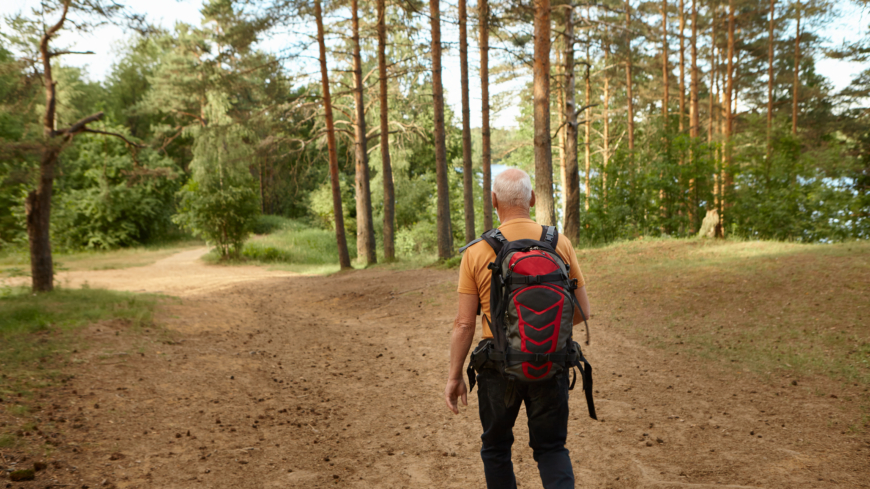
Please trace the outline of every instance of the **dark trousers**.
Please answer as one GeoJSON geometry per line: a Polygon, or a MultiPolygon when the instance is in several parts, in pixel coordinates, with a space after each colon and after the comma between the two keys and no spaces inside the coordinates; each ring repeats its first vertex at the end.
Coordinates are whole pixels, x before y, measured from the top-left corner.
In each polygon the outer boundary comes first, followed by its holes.
{"type": "Polygon", "coordinates": [[[511,459],[511,448],[514,441],[513,429],[521,404],[525,403],[527,413],[531,448],[545,489],[561,489],[574,488],[574,476],[569,453],[565,446],[569,413],[568,396],[568,374],[561,374],[545,382],[530,384],[513,383],[514,393],[506,400],[509,383],[497,370],[485,368],[477,375],[479,409],[483,429],[481,454],[488,489],[512,489],[517,487],[511,459]]]}

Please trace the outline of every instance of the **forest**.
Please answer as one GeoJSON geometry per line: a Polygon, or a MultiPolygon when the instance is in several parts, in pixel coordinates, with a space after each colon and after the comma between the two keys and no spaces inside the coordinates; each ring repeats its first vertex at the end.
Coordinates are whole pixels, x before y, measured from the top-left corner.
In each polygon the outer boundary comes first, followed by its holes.
{"type": "Polygon", "coordinates": [[[28,252],[35,291],[52,289],[52,251],[122,248],[192,236],[207,240],[225,260],[256,256],[257,248],[245,243],[250,234],[266,232],[278,215],[300,227],[322,229],[334,234],[328,252],[343,268],[427,253],[448,261],[462,244],[498,223],[489,197],[493,172],[510,165],[532,173],[537,200],[533,216],[542,224],[556,224],[579,247],[652,237],[696,237],[706,216],[711,237],[829,243],[870,238],[870,68],[839,90],[817,65],[826,58],[866,62],[870,48],[866,29],[853,43],[832,46],[822,34],[834,19],[867,9],[864,1],[802,0],[603,0],[592,3],[540,0],[375,1],[205,0],[200,21],[160,28],[129,4],[107,0],[52,0],[4,19],[0,59],[0,253],[28,252]],[[64,62],[82,53],[56,39],[63,30],[95,32],[105,24],[122,26],[128,34],[105,81],[91,81],[85,69],[64,62]],[[444,78],[461,78],[461,111],[445,105],[444,78]],[[519,114],[513,127],[491,127],[491,119],[510,109],[519,114]],[[459,51],[458,73],[443,68],[442,57],[459,51]],[[470,79],[477,79],[480,91],[471,93],[470,79]]]}

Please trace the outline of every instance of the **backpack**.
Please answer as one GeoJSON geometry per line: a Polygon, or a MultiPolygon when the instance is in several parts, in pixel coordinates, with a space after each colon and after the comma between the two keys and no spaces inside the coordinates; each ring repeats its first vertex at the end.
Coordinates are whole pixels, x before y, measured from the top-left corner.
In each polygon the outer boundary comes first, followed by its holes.
{"type": "Polygon", "coordinates": [[[490,295],[491,322],[485,315],[493,336],[492,340],[484,340],[473,352],[467,372],[471,390],[476,383],[475,372],[486,366],[494,367],[511,382],[530,383],[544,382],[570,369],[575,373],[569,389],[573,389],[576,382],[576,366],[580,371],[590,416],[597,420],[592,395],[592,371],[579,346],[573,339],[573,321],[575,310],[579,310],[586,327],[586,344],[589,345],[589,332],[585,314],[573,295],[578,280],[569,278],[569,265],[555,252],[559,232],[552,226],[543,226],[540,239],[506,240],[498,229],[490,230],[461,248],[460,252],[481,241],[485,241],[496,253],[496,258],[488,267],[492,272],[490,295]]]}

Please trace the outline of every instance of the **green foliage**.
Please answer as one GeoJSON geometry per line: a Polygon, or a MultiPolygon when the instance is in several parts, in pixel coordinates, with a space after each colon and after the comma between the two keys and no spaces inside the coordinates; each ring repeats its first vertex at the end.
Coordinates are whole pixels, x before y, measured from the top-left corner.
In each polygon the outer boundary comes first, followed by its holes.
{"type": "Polygon", "coordinates": [[[251,132],[227,115],[229,104],[224,94],[209,92],[205,114],[210,123],[205,127],[194,126],[190,129],[195,141],[193,150],[194,158],[191,163],[192,179],[179,193],[180,199],[178,214],[172,219],[186,230],[215,244],[222,258],[238,258],[245,240],[254,228],[260,209],[253,178],[248,167],[253,151],[250,144],[251,132]]]}
{"type": "MultiPolygon", "coordinates": [[[[249,241],[245,245],[241,255],[248,259],[266,263],[281,263],[295,265],[325,265],[337,263],[338,251],[336,239],[334,232],[311,226],[296,220],[287,219],[276,216],[263,216],[273,223],[275,230],[270,234],[259,239],[249,241]]],[[[355,257],[355,247],[349,246],[351,257],[355,257]]]]}
{"type": "MultiPolygon", "coordinates": [[[[59,192],[55,199],[52,216],[55,242],[66,249],[90,248],[105,249],[141,244],[165,237],[170,229],[174,195],[179,187],[179,171],[173,161],[146,148],[133,156],[120,139],[97,135],[86,134],[79,137],[75,148],[63,155],[64,176],[58,180],[59,192]]],[[[123,127],[110,127],[103,130],[123,132],[123,127]]]]}

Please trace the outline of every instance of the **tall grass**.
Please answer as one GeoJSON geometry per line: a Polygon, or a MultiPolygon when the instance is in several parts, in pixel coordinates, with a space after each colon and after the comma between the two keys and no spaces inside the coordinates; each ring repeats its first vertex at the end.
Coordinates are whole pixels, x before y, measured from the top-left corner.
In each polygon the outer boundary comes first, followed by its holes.
{"type": "MultiPolygon", "coordinates": [[[[243,248],[242,255],[247,259],[265,263],[279,263],[301,265],[332,265],[338,263],[338,249],[334,232],[327,230],[313,227],[301,222],[275,216],[262,216],[258,229],[272,231],[268,234],[248,241],[243,248]]],[[[356,249],[349,243],[349,250],[352,260],[356,255],[356,249]]]]}

